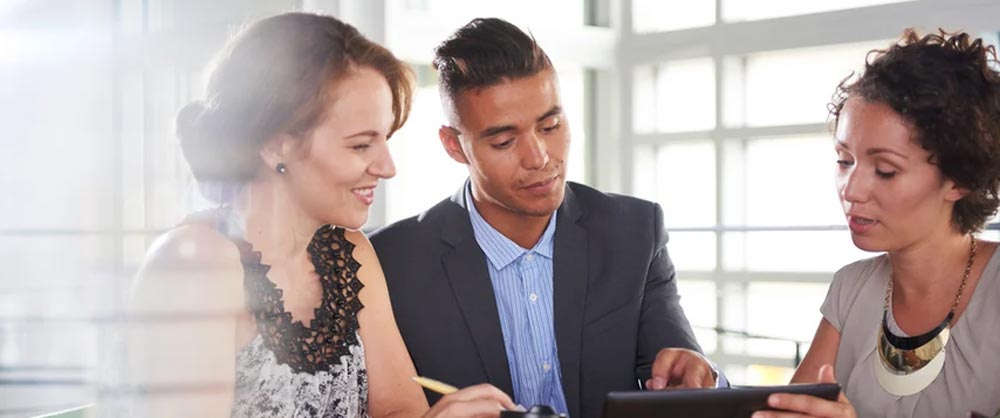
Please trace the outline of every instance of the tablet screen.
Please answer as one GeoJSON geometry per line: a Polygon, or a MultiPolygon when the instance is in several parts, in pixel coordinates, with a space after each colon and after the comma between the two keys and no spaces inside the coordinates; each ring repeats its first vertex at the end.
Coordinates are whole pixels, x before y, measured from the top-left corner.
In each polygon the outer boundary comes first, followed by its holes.
{"type": "Polygon", "coordinates": [[[782,386],[738,387],[726,389],[681,389],[661,391],[646,391],[612,392],[606,396],[602,418],[749,418],[755,410],[768,410],[766,400],[771,393],[788,393],[809,394],[836,401],[840,391],[840,385],[832,383],[825,384],[803,384],[782,386]]]}

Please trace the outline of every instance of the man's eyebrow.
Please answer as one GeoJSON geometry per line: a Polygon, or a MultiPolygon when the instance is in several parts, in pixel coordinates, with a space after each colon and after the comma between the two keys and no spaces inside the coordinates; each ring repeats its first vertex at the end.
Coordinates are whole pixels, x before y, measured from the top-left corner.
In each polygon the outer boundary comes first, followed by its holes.
{"type": "Polygon", "coordinates": [[[543,115],[536,119],[536,121],[540,122],[548,118],[558,114],[562,113],[562,109],[559,105],[555,105],[549,110],[543,114],[543,115]]]}
{"type": "MultiPolygon", "coordinates": [[[[481,131],[477,136],[477,138],[485,138],[494,136],[506,132],[516,130],[515,125],[502,125],[487,128],[481,131]]],[[[562,112],[562,107],[555,105],[535,120],[540,122],[562,112]]]]}

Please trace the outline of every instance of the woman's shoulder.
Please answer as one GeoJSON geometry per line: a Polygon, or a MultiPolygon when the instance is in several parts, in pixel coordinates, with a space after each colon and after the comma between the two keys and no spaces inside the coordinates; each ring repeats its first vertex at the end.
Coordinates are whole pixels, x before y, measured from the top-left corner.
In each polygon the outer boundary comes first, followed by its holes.
{"type": "Polygon", "coordinates": [[[882,296],[881,292],[875,294],[862,296],[864,289],[873,285],[881,290],[888,277],[888,257],[884,254],[859,260],[846,265],[838,270],[833,276],[828,293],[826,304],[834,304],[840,314],[848,314],[859,298],[866,300],[870,297],[878,298],[882,296]]]}
{"type": "Polygon", "coordinates": [[[352,254],[355,258],[368,258],[375,257],[375,253],[374,248],[368,236],[361,230],[349,230],[341,228],[338,228],[346,241],[347,241],[354,246],[352,254]]]}
{"type": "Polygon", "coordinates": [[[242,306],[242,287],[243,269],[240,253],[234,242],[209,225],[200,223],[187,223],[174,228],[162,235],[151,245],[136,276],[132,291],[134,302],[141,301],[145,308],[179,308],[200,310],[211,307],[229,310],[237,305],[242,306]]]}
{"type": "Polygon", "coordinates": [[[209,225],[198,223],[188,223],[176,227],[168,231],[155,240],[149,249],[144,260],[141,270],[156,269],[175,269],[179,267],[202,266],[211,267],[226,266],[233,267],[241,264],[240,252],[233,241],[209,225]]]}
{"type": "Polygon", "coordinates": [[[888,261],[888,257],[884,253],[876,256],[858,260],[841,267],[838,271],[834,273],[833,280],[834,283],[851,284],[861,284],[875,275],[885,266],[888,261]]]}
{"type": "MultiPolygon", "coordinates": [[[[343,238],[354,246],[350,256],[360,265],[357,273],[357,277],[365,287],[375,286],[376,289],[382,289],[386,286],[384,274],[378,257],[373,246],[368,237],[362,230],[343,230],[343,238]]],[[[371,296],[372,292],[364,292],[366,298],[371,296]]]]}

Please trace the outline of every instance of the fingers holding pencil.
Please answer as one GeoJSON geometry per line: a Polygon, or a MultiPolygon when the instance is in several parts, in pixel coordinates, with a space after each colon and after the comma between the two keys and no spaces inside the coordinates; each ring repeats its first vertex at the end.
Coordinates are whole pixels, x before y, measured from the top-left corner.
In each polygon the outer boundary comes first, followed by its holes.
{"type": "Polygon", "coordinates": [[[482,384],[459,389],[449,385],[426,378],[414,378],[418,383],[428,389],[446,395],[433,405],[423,418],[455,418],[460,417],[483,418],[496,418],[504,410],[517,410],[518,407],[507,394],[492,385],[482,384]]]}

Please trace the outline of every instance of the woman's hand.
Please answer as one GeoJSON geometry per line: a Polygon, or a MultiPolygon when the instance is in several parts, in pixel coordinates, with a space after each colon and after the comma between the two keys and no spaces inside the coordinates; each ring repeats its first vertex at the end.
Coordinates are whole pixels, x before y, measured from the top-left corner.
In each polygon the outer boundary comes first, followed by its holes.
{"type": "MultiPolygon", "coordinates": [[[[791,394],[784,393],[771,395],[768,399],[768,406],[781,411],[758,411],[753,414],[752,418],[805,418],[809,417],[824,418],[857,418],[856,412],[842,391],[836,401],[831,401],[811,395],[791,394]]],[[[819,370],[819,383],[836,383],[833,367],[825,363],[819,370]]]]}
{"type": "Polygon", "coordinates": [[[465,388],[445,396],[434,405],[422,418],[497,418],[502,410],[515,410],[520,409],[506,393],[489,384],[481,384],[465,388]]]}

